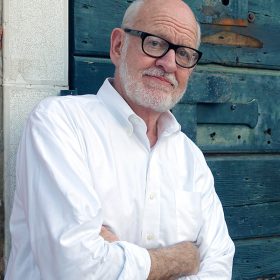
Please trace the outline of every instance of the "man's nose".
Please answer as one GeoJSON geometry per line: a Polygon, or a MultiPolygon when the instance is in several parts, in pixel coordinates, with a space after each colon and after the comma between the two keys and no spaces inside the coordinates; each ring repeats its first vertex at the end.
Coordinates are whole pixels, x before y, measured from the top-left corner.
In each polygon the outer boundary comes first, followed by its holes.
{"type": "Polygon", "coordinates": [[[156,66],[160,66],[168,73],[172,73],[176,71],[177,69],[176,58],[175,51],[172,49],[170,49],[163,57],[156,59],[156,66]]]}

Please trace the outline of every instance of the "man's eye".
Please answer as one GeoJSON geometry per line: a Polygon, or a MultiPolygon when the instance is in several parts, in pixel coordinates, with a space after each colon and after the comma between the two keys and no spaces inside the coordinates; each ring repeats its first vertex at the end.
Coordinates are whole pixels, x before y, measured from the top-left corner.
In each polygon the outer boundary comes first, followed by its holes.
{"type": "Polygon", "coordinates": [[[150,44],[150,45],[155,46],[153,47],[159,46],[159,42],[155,41],[151,41],[150,44]]]}
{"type": "Polygon", "coordinates": [[[149,46],[155,48],[156,47],[160,47],[161,45],[159,41],[157,40],[149,40],[148,43],[149,46]]]}
{"type": "Polygon", "coordinates": [[[151,48],[164,48],[166,43],[166,42],[161,39],[154,36],[151,36],[147,37],[145,41],[145,45],[151,48]]]}
{"type": "Polygon", "coordinates": [[[177,54],[181,57],[189,57],[190,56],[188,52],[186,50],[182,49],[181,49],[177,51],[177,54]]]}

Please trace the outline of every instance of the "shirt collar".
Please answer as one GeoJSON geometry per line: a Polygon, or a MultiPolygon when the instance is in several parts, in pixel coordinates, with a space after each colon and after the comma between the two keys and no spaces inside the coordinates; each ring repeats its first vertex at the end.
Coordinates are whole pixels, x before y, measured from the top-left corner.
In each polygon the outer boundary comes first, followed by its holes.
{"type": "Polygon", "coordinates": [[[133,127],[130,121],[129,120],[130,116],[136,115],[130,107],[122,97],[115,89],[112,85],[112,80],[111,78],[107,78],[99,90],[97,94],[97,96],[105,105],[108,109],[120,123],[123,126],[125,126],[129,134],[133,134],[133,127]]]}
{"type": "Polygon", "coordinates": [[[181,126],[180,125],[177,121],[173,114],[169,111],[167,111],[161,115],[158,121],[158,135],[161,136],[159,135],[167,136],[180,131],[181,130],[181,126]]]}
{"type": "MultiPolygon", "coordinates": [[[[116,118],[121,124],[127,126],[128,131],[132,134],[134,129],[134,125],[140,124],[142,127],[144,122],[139,116],[138,117],[127,103],[111,84],[113,80],[111,78],[107,78],[99,90],[97,95],[108,108],[109,110],[116,118]],[[138,119],[138,121],[134,120],[138,119]]],[[[169,111],[162,113],[158,121],[158,135],[160,136],[162,135],[167,136],[181,130],[181,127],[175,118],[173,114],[169,111]]]]}

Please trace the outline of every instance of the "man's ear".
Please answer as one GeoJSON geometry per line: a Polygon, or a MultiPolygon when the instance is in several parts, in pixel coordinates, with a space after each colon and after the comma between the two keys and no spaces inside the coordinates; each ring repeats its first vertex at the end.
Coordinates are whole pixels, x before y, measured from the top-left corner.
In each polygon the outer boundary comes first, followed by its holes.
{"type": "Polygon", "coordinates": [[[124,40],[124,32],[123,30],[119,28],[114,28],[111,34],[111,41],[110,52],[110,56],[111,60],[116,67],[119,63],[124,40]]]}

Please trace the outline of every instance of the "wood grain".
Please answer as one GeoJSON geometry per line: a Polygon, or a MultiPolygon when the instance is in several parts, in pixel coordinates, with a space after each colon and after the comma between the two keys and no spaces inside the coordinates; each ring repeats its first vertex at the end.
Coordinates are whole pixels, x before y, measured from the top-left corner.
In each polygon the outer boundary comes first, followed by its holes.
{"type": "MultiPolygon", "coordinates": [[[[215,36],[221,32],[227,32],[227,34],[235,34],[235,43],[231,46],[226,45],[224,40],[212,42],[202,43],[201,48],[203,55],[201,63],[216,63],[222,65],[255,67],[259,68],[274,69],[280,69],[280,56],[275,55],[280,49],[280,18],[276,11],[280,10],[280,2],[275,0],[267,1],[248,1],[243,0],[230,1],[228,6],[223,5],[221,1],[210,1],[210,6],[205,6],[205,1],[185,1],[192,7],[198,19],[201,23],[202,38],[215,36]],[[252,22],[247,21],[249,11],[254,18],[252,22]],[[256,41],[258,48],[256,48],[256,41]]],[[[121,26],[122,17],[124,12],[130,1],[124,1],[83,0],[79,1],[74,1],[73,14],[72,34],[70,43],[73,55],[83,55],[103,57],[109,57],[110,35],[113,28],[121,26]]]]}

